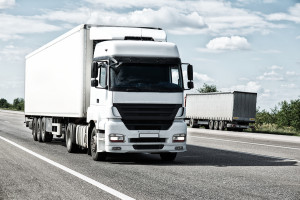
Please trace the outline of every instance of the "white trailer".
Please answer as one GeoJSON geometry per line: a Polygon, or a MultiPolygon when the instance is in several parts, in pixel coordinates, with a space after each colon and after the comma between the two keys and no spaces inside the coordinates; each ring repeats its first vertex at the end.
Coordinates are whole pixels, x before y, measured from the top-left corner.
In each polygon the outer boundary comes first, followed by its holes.
{"type": "MultiPolygon", "coordinates": [[[[25,107],[26,125],[32,129],[33,140],[41,142],[49,142],[53,139],[53,135],[65,138],[68,152],[75,152],[80,148],[87,149],[94,160],[105,160],[107,153],[137,153],[142,152],[159,154],[163,160],[174,160],[177,152],[186,151],[186,124],[184,123],[185,111],[183,104],[183,87],[182,63],[176,45],[166,41],[166,34],[162,29],[156,28],[122,27],[91,25],[84,24],[75,28],[26,56],[25,83],[25,107]]],[[[193,88],[192,66],[188,65],[189,88],[193,88]]]]}
{"type": "Polygon", "coordinates": [[[188,119],[191,127],[193,128],[197,128],[202,125],[206,128],[218,130],[224,130],[226,127],[228,131],[229,130],[236,129],[241,130],[249,128],[249,123],[255,123],[256,109],[256,104],[257,94],[253,93],[245,92],[236,91],[232,92],[217,92],[211,93],[189,94],[186,95],[186,119],[188,119]]]}

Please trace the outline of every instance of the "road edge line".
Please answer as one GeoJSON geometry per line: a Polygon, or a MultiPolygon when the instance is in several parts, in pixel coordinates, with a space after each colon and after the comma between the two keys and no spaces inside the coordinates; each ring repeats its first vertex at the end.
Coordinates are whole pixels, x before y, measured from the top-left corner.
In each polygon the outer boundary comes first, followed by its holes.
{"type": "Polygon", "coordinates": [[[99,182],[92,179],[80,173],[75,171],[56,162],[47,158],[28,149],[20,145],[1,136],[0,135],[0,139],[28,153],[46,162],[64,171],[79,178],[84,181],[91,184],[108,193],[123,200],[135,200],[135,199],[124,194],[99,182]]]}

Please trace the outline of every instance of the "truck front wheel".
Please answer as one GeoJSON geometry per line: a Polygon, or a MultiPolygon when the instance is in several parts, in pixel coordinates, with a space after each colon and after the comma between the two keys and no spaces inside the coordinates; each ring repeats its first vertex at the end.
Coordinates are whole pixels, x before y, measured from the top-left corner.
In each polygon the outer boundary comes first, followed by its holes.
{"type": "Polygon", "coordinates": [[[91,137],[90,141],[91,143],[90,147],[91,149],[91,153],[93,160],[98,161],[105,161],[106,157],[106,152],[97,152],[97,135],[96,128],[94,127],[91,133],[91,137]]]}
{"type": "Polygon", "coordinates": [[[172,153],[168,152],[170,153],[160,153],[161,160],[166,161],[174,161],[177,155],[177,153],[172,153]]]}

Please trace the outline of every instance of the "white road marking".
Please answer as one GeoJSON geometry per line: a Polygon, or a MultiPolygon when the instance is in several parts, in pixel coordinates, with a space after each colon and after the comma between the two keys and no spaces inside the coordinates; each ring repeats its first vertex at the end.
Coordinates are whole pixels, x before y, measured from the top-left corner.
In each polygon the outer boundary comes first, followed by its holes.
{"type": "Polygon", "coordinates": [[[202,139],[206,139],[220,141],[233,142],[237,143],[248,144],[262,146],[272,147],[279,148],[287,149],[296,150],[300,150],[300,148],[290,147],[282,146],[272,145],[257,143],[245,142],[234,140],[221,139],[208,137],[198,136],[187,136],[189,137],[202,139]]]}
{"type": "Polygon", "coordinates": [[[49,159],[30,150],[20,145],[5,138],[1,136],[0,135],[0,139],[1,139],[7,142],[24,151],[46,162],[60,169],[77,177],[95,186],[104,191],[109,193],[118,198],[126,200],[134,200],[134,199],[128,196],[109,187],[86,176],[75,171],[56,162],[49,159]]]}

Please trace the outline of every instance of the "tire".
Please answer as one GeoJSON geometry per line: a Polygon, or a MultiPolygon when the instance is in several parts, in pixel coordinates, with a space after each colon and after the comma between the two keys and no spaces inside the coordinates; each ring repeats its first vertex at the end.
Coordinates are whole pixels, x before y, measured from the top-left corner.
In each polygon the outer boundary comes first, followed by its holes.
{"type": "Polygon", "coordinates": [[[219,121],[214,121],[214,130],[218,130],[219,126],[219,121]]]}
{"type": "Polygon", "coordinates": [[[194,119],[191,118],[190,121],[190,127],[193,128],[199,128],[198,121],[194,119]]]}
{"type": "Polygon", "coordinates": [[[210,120],[209,123],[209,129],[213,130],[214,126],[214,121],[210,120]]]}
{"type": "Polygon", "coordinates": [[[174,161],[177,155],[177,153],[160,153],[161,160],[166,161],[174,161]]]}
{"type": "Polygon", "coordinates": [[[44,116],[41,120],[41,138],[42,142],[46,142],[47,141],[46,137],[47,139],[47,134],[45,128],[46,130],[45,123],[45,119],[44,116]]]}
{"type": "Polygon", "coordinates": [[[37,118],[33,118],[32,125],[32,130],[33,140],[35,141],[39,140],[37,138],[37,118]]]}
{"type": "Polygon", "coordinates": [[[106,159],[106,152],[97,152],[97,139],[96,130],[95,126],[92,130],[90,137],[91,137],[90,140],[91,146],[90,144],[91,150],[91,154],[94,161],[105,161],[106,159]]]}
{"type": "Polygon", "coordinates": [[[90,155],[91,155],[91,133],[93,129],[94,126],[91,124],[89,124],[88,133],[88,145],[87,154],[90,155]]]}
{"type": "Polygon", "coordinates": [[[41,126],[42,130],[41,133],[42,141],[45,142],[51,142],[53,138],[53,136],[51,132],[47,132],[46,129],[46,127],[45,120],[46,122],[45,118],[42,118],[42,122],[41,126]]]}
{"type": "Polygon", "coordinates": [[[39,142],[43,142],[42,139],[42,132],[41,134],[42,130],[42,122],[41,118],[38,118],[37,121],[37,139],[39,142]]]}
{"type": "Polygon", "coordinates": [[[66,138],[66,142],[67,150],[69,153],[73,153],[77,152],[78,148],[76,144],[76,125],[71,123],[69,123],[67,129],[65,136],[66,138]]]}
{"type": "Polygon", "coordinates": [[[224,130],[225,129],[224,125],[224,121],[220,121],[219,124],[219,130],[224,130]]]}

